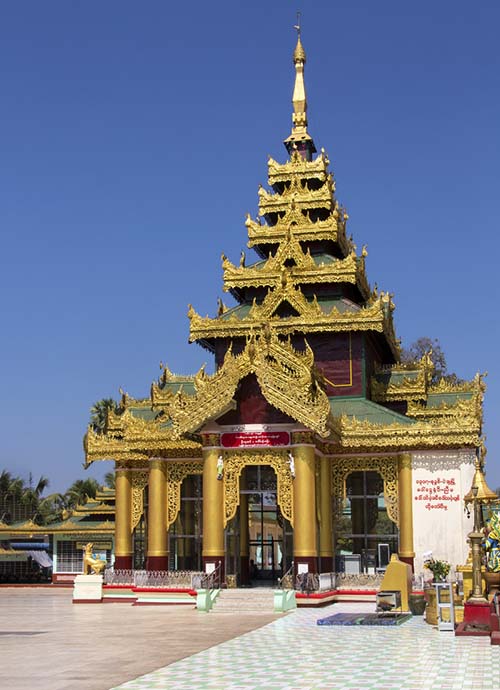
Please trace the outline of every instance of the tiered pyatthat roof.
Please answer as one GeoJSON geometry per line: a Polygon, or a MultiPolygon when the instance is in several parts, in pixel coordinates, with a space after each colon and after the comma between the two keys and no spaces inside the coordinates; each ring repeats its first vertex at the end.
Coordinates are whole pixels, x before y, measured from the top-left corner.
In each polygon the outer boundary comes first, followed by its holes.
{"type": "Polygon", "coordinates": [[[294,55],[296,78],[293,100],[294,109],[292,134],[284,141],[291,158],[282,165],[270,157],[268,164],[268,182],[271,189],[259,188],[259,221],[247,218],[248,246],[255,249],[263,260],[248,266],[243,251],[238,265],[234,264],[223,253],[224,291],[229,291],[240,305],[228,310],[220,300],[216,317],[201,317],[190,304],[188,314],[190,321],[190,342],[196,341],[211,350],[215,350],[217,340],[249,337],[266,326],[281,336],[300,334],[304,336],[315,333],[370,332],[380,341],[380,348],[387,364],[398,360],[399,349],[394,332],[392,316],[394,306],[390,295],[371,291],[365,273],[366,247],[358,257],[355,245],[346,238],[347,214],[335,198],[335,182],[329,167],[329,160],[324,151],[313,159],[314,144],[307,131],[306,102],[303,71],[305,54],[299,35],[294,55]]]}
{"type": "Polygon", "coordinates": [[[268,323],[280,335],[362,331],[382,334],[395,360],[399,354],[392,319],[393,304],[390,294],[370,292],[365,272],[366,247],[357,257],[355,246],[345,238],[346,213],[340,210],[334,195],[335,187],[332,176],[328,171],[328,160],[323,152],[313,161],[307,161],[295,150],[286,164],[280,165],[271,158],[269,180],[274,192],[259,190],[260,215],[266,219],[266,225],[247,221],[251,245],[266,259],[248,266],[243,253],[238,267],[223,254],[224,290],[232,293],[241,306],[227,310],[221,302],[216,318],[201,317],[190,304],[188,314],[190,321],[190,341],[197,341],[212,350],[218,338],[248,337],[268,323]]]}
{"type": "Polygon", "coordinates": [[[151,398],[135,400],[124,394],[118,411],[109,411],[104,434],[89,427],[85,440],[86,462],[113,458],[120,463],[146,463],[150,457],[201,458],[202,435],[237,404],[241,381],[254,377],[266,402],[302,427],[313,431],[325,453],[395,451],[430,448],[455,448],[477,446],[481,432],[483,385],[481,377],[465,384],[432,383],[432,364],[428,356],[409,368],[399,364],[399,346],[394,333],[392,295],[370,288],[365,273],[366,247],[358,255],[354,244],[346,236],[347,214],[335,197],[335,183],[325,151],[313,158],[316,149],[307,129],[307,104],[304,82],[305,53],[299,36],[294,54],[295,78],[291,135],[284,141],[290,158],[282,165],[270,157],[268,164],[269,190],[259,188],[259,219],[247,218],[248,244],[261,258],[248,266],[243,251],[238,265],[222,255],[224,290],[234,296],[238,304],[229,310],[219,298],[217,315],[202,317],[189,305],[190,339],[217,353],[217,370],[210,376],[202,369],[193,377],[174,376],[166,367],[151,388],[151,398]],[[351,335],[363,334],[363,354],[366,343],[377,356],[363,362],[363,388],[349,396],[326,396],[327,377],[315,359],[315,342],[334,343],[338,333],[349,334],[348,354],[351,358],[351,335]]]}

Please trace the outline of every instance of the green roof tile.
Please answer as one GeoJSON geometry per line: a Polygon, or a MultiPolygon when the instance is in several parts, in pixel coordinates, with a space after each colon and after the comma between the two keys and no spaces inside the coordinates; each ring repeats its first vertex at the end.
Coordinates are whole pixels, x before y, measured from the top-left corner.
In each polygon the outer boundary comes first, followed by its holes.
{"type": "Polygon", "coordinates": [[[406,425],[411,425],[417,423],[412,419],[407,417],[385,407],[364,398],[356,398],[352,397],[348,398],[333,397],[329,398],[331,410],[334,416],[338,417],[344,414],[362,421],[367,421],[374,424],[385,425],[396,423],[400,423],[406,425]]]}

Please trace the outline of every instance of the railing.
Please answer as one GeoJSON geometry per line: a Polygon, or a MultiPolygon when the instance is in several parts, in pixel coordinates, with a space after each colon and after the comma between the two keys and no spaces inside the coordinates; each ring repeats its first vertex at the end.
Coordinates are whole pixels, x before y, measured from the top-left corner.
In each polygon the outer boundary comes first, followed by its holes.
{"type": "Polygon", "coordinates": [[[199,573],[202,577],[198,588],[205,589],[220,589],[221,583],[221,569],[222,565],[220,560],[213,572],[209,573],[199,573]]]}
{"type": "Polygon", "coordinates": [[[302,573],[297,575],[295,579],[295,589],[303,593],[309,593],[343,589],[348,590],[375,590],[379,588],[384,574],[353,574],[340,572],[340,573],[331,572],[329,573],[302,573]]]}
{"type": "Polygon", "coordinates": [[[278,578],[278,588],[283,589],[287,589],[291,590],[294,589],[293,582],[294,561],[290,567],[284,574],[281,578],[278,578]]]}
{"type": "Polygon", "coordinates": [[[385,573],[379,573],[371,574],[366,573],[354,574],[341,572],[336,574],[336,589],[343,590],[341,589],[360,590],[367,589],[371,590],[379,588],[385,573]]]}
{"type": "Polygon", "coordinates": [[[134,579],[134,570],[118,569],[109,568],[104,571],[104,584],[109,585],[128,585],[132,586],[135,584],[134,579]]]}
{"type": "Polygon", "coordinates": [[[314,592],[319,591],[319,574],[306,572],[308,573],[301,573],[297,574],[295,584],[295,589],[303,593],[310,593],[314,592]]]}
{"type": "Polygon", "coordinates": [[[217,570],[208,575],[206,573],[195,571],[160,571],[107,569],[104,574],[104,578],[105,584],[112,585],[126,585],[139,587],[158,588],[198,589],[205,587],[204,581],[210,579],[218,579],[220,582],[220,563],[217,570]]]}
{"type": "MultiPolygon", "coordinates": [[[[104,573],[105,584],[114,585],[123,585],[145,587],[157,587],[201,589],[219,589],[221,585],[221,563],[219,562],[212,573],[207,573],[199,571],[161,571],[106,569],[104,573]]],[[[383,574],[315,573],[302,573],[293,578],[293,564],[277,582],[280,589],[295,589],[304,593],[320,592],[336,589],[354,589],[358,590],[367,589],[379,589],[383,574]]]]}

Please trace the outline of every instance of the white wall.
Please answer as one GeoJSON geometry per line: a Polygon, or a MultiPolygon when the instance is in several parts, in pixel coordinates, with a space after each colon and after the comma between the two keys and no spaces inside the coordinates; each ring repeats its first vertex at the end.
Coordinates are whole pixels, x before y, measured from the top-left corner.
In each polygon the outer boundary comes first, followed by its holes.
{"type": "MultiPolygon", "coordinates": [[[[423,573],[423,564],[422,553],[432,551],[433,557],[449,561],[452,567],[465,563],[468,554],[467,535],[473,528],[473,515],[469,519],[464,511],[463,497],[470,490],[474,473],[474,451],[468,449],[453,451],[426,451],[412,453],[412,485],[415,563],[415,575],[423,573]]],[[[428,570],[425,578],[431,577],[428,570]]]]}

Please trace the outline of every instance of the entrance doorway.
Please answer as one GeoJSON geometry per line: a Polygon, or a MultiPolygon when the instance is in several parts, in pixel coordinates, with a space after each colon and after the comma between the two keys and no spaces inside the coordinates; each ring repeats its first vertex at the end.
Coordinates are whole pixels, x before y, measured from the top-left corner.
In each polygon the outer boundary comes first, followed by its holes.
{"type": "Polygon", "coordinates": [[[248,541],[249,575],[250,583],[255,586],[275,585],[277,579],[281,577],[291,565],[292,553],[292,541],[293,535],[291,525],[282,515],[277,502],[277,479],[273,468],[265,465],[247,466],[244,471],[245,475],[242,484],[241,494],[247,496],[248,513],[247,517],[248,527],[248,541]]]}

